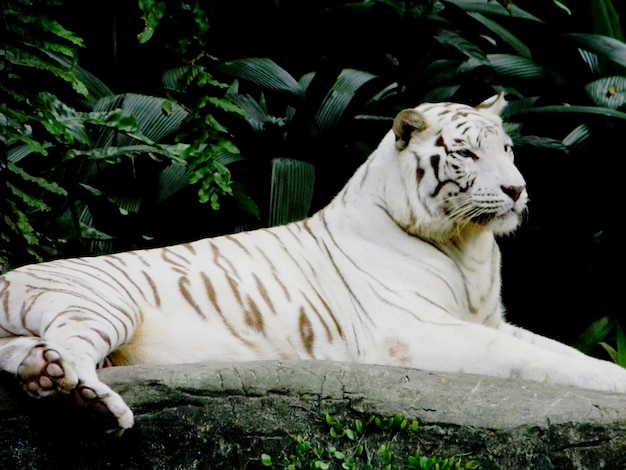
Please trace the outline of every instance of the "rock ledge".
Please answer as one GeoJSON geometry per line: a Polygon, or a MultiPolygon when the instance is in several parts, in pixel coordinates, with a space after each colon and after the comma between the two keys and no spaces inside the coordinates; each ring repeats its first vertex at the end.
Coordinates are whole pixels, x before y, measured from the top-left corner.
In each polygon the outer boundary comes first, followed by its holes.
{"type": "MultiPolygon", "coordinates": [[[[534,383],[462,374],[433,373],[404,368],[313,361],[218,363],[194,365],[121,367],[101,370],[101,378],[119,392],[135,412],[136,426],[119,438],[101,434],[89,419],[63,399],[33,400],[22,396],[9,377],[3,376],[0,385],[0,469],[56,470],[81,469],[261,469],[260,456],[266,452],[277,462],[295,449],[295,436],[302,435],[315,442],[331,442],[328,426],[321,418],[326,412],[348,424],[374,416],[389,417],[400,414],[421,424],[418,433],[401,432],[394,435],[392,447],[395,452],[420,450],[424,455],[457,456],[477,462],[480,469],[626,469],[626,395],[610,394],[534,383]]],[[[388,436],[374,432],[365,434],[362,443],[375,452],[388,436]]],[[[401,468],[408,468],[404,462],[394,462],[401,468]]]]}

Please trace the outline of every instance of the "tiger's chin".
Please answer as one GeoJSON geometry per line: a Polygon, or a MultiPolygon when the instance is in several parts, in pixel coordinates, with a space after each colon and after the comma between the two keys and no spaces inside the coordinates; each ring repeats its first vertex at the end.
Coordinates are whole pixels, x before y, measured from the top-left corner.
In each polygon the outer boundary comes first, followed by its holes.
{"type": "Polygon", "coordinates": [[[474,220],[471,221],[482,226],[486,229],[491,231],[497,236],[503,236],[508,235],[516,231],[516,229],[520,226],[522,219],[522,214],[515,211],[516,210],[511,210],[502,215],[495,214],[490,214],[490,218],[482,215],[478,221],[474,220]]]}

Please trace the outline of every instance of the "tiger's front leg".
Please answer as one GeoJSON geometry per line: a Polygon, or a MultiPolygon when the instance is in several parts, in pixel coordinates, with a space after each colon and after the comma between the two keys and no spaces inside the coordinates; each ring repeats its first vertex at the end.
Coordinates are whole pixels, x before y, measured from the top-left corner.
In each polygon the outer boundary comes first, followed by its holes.
{"type": "Polygon", "coordinates": [[[0,339],[0,368],[14,375],[28,395],[38,398],[61,394],[71,394],[77,404],[91,414],[109,431],[118,432],[133,426],[133,414],[121,397],[106,385],[100,381],[96,373],[96,365],[89,355],[78,355],[57,344],[38,337],[11,337],[0,339]]]}
{"type": "Polygon", "coordinates": [[[557,352],[570,357],[576,360],[584,360],[595,361],[592,357],[585,354],[571,346],[565,344],[555,340],[535,333],[515,325],[505,322],[503,322],[496,328],[506,334],[535,345],[546,350],[557,352]]]}
{"type": "Polygon", "coordinates": [[[0,357],[3,369],[14,373],[26,393],[35,398],[45,397],[51,395],[69,393],[77,387],[78,379],[74,367],[67,363],[62,354],[56,349],[48,345],[38,337],[18,337],[1,340],[7,344],[0,348],[0,357]]]}
{"type": "Polygon", "coordinates": [[[421,323],[412,328],[406,323],[403,328],[387,329],[388,334],[376,349],[385,356],[383,363],[394,365],[407,365],[419,369],[449,372],[462,372],[490,376],[534,381],[558,385],[563,385],[607,392],[626,393],[626,369],[612,363],[587,356],[563,345],[559,347],[546,347],[552,342],[542,341],[529,341],[529,336],[517,337],[509,332],[469,322],[443,324],[421,323]],[[433,349],[431,339],[435,337],[441,346],[433,349]]]}

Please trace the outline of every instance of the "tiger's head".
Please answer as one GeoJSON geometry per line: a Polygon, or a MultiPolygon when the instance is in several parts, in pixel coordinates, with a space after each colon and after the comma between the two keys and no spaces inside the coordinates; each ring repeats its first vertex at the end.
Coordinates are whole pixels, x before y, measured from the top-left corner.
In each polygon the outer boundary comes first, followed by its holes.
{"type": "Polygon", "coordinates": [[[454,232],[460,235],[469,231],[488,230],[497,235],[508,234],[517,228],[526,209],[528,199],[525,180],[514,164],[511,138],[505,133],[499,113],[507,105],[501,93],[475,107],[454,103],[425,103],[416,108],[402,110],[394,120],[393,131],[403,192],[409,196],[395,219],[409,233],[432,239],[448,239],[454,232]]]}

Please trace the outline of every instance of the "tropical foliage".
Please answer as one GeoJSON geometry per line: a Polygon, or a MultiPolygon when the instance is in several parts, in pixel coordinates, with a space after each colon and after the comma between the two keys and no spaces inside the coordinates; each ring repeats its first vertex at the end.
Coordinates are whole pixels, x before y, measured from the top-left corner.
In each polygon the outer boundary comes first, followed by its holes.
{"type": "MultiPolygon", "coordinates": [[[[83,45],[82,39],[28,4],[16,1],[3,4],[3,23],[6,33],[3,92],[7,97],[1,108],[4,127],[3,140],[7,152],[0,168],[6,176],[2,181],[3,194],[1,211],[4,221],[1,231],[5,258],[12,265],[68,254],[98,254],[150,244],[150,219],[157,217],[160,204],[187,186],[196,186],[200,202],[209,202],[214,210],[219,208],[218,196],[233,193],[226,165],[240,158],[225,129],[216,119],[218,112],[238,112],[237,107],[221,97],[226,86],[216,80],[199,64],[191,63],[163,73],[163,96],[128,93],[116,94],[97,78],[77,64],[78,51],[83,45]]],[[[62,2],[41,1],[50,13],[62,2]]]]}

